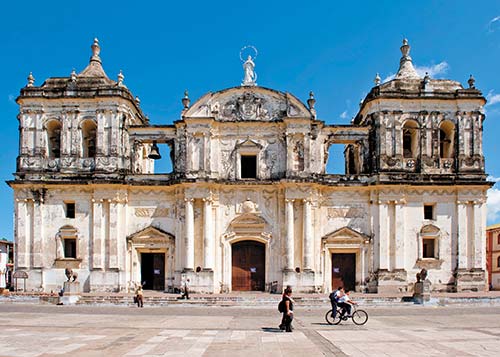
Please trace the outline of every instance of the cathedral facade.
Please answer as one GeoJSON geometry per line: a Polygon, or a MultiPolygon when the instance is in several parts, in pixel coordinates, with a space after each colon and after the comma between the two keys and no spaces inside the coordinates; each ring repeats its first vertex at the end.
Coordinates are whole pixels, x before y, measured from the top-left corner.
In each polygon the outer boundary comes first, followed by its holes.
{"type": "Polygon", "coordinates": [[[257,86],[252,57],[244,62],[244,80],[240,86],[207,94],[192,104],[187,92],[182,101],[181,117],[171,125],[151,125],[119,73],[116,81],[109,79],[102,67],[99,42],[95,39],[89,64],[80,74],[73,71],[69,77],[50,78],[37,87],[31,74],[18,99],[20,147],[14,179],[8,182],[15,194],[15,269],[28,272],[28,289],[50,291],[61,287],[66,267],[77,271],[84,291],[127,291],[137,283],[144,283],[146,289],[173,291],[189,278],[192,291],[211,293],[235,291],[278,291],[287,284],[302,292],[327,292],[340,285],[359,291],[376,292],[411,291],[417,271],[427,269],[432,291],[484,290],[486,285],[485,253],[486,192],[490,185],[486,180],[482,142],[485,99],[470,77],[467,89],[456,81],[420,77],[414,69],[407,41],[403,42],[399,69],[394,79],[381,83],[379,76],[350,125],[328,125],[317,117],[312,92],[305,104],[292,94],[257,86]],[[345,174],[326,174],[329,149],[332,144],[344,145],[345,174]],[[169,146],[173,172],[166,174],[154,173],[154,163],[160,156],[158,145],[169,146]]]}

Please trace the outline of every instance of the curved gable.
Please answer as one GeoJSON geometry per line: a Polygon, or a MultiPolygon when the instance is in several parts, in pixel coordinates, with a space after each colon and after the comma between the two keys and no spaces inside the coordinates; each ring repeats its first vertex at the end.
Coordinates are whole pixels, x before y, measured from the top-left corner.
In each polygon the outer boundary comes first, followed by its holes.
{"type": "Polygon", "coordinates": [[[220,121],[277,121],[286,118],[295,118],[312,119],[311,113],[301,101],[294,96],[288,93],[284,93],[270,89],[261,87],[251,87],[245,86],[231,88],[213,93],[207,93],[194,103],[183,115],[184,119],[195,118],[210,118],[220,121]]]}

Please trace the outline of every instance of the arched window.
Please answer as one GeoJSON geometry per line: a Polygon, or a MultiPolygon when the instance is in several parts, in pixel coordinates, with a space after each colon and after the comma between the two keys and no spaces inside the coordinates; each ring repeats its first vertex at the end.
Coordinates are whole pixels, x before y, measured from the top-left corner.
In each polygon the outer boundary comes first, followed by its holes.
{"type": "Polygon", "coordinates": [[[419,255],[419,259],[439,259],[439,244],[440,232],[439,228],[433,225],[425,225],[421,230],[419,236],[420,240],[419,255]]]}
{"type": "Polygon", "coordinates": [[[440,155],[441,158],[453,158],[454,142],[454,124],[449,121],[443,121],[440,126],[439,133],[440,155]]]}
{"type": "Polygon", "coordinates": [[[418,151],[418,125],[414,120],[409,120],[404,123],[403,128],[403,158],[416,158],[418,151]]]}
{"type": "Polygon", "coordinates": [[[56,235],[57,244],[56,251],[56,259],[77,259],[79,254],[78,249],[78,233],[77,229],[71,226],[67,225],[60,228],[58,233],[56,235]]]}
{"type": "Polygon", "coordinates": [[[96,149],[96,134],[97,126],[93,120],[86,120],[81,124],[82,144],[82,151],[83,157],[95,157],[96,149]]]}
{"type": "Polygon", "coordinates": [[[60,122],[56,120],[51,120],[46,124],[47,142],[47,150],[49,158],[60,158],[61,131],[62,126],[60,122]]]}

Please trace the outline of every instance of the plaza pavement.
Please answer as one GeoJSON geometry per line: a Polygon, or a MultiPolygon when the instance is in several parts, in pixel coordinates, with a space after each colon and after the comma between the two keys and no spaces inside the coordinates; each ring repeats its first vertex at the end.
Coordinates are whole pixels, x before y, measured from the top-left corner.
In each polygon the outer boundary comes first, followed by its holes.
{"type": "Polygon", "coordinates": [[[356,326],[350,320],[338,326],[329,326],[324,320],[324,315],[328,307],[298,307],[296,311],[295,330],[291,333],[281,332],[277,327],[281,318],[275,307],[233,307],[180,305],[161,307],[146,306],[142,309],[130,306],[62,306],[0,302],[0,356],[232,356],[308,356],[500,356],[500,305],[487,305],[483,304],[443,306],[364,306],[370,316],[366,326],[356,326]]]}

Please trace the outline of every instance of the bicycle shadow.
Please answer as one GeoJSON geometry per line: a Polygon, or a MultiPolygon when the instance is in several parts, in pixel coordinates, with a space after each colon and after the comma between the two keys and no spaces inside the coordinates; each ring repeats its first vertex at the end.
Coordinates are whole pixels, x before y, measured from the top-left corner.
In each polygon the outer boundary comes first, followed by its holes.
{"type": "Polygon", "coordinates": [[[310,324],[312,325],[327,326],[331,326],[330,324],[326,323],[313,322],[313,323],[310,324]]]}

